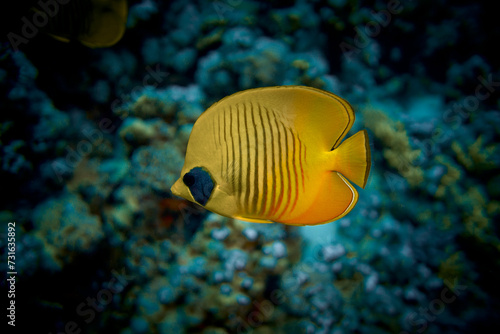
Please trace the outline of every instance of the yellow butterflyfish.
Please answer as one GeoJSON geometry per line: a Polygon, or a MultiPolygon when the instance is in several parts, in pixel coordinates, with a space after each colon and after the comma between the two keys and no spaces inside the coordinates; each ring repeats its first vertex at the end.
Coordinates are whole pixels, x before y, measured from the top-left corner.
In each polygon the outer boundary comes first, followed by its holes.
{"type": "MultiPolygon", "coordinates": [[[[48,34],[59,41],[68,42],[71,40],[77,40],[84,45],[91,48],[109,47],[117,43],[122,37],[125,32],[128,12],[128,5],[126,0],[72,0],[64,4],[58,5],[57,9],[51,18],[48,23],[43,29],[48,34]]],[[[33,11],[41,11],[33,7],[33,11]]]]}
{"type": "Polygon", "coordinates": [[[206,209],[224,216],[252,222],[265,223],[278,222],[291,225],[314,225],[326,223],[341,218],[352,210],[358,199],[357,191],[350,181],[363,188],[366,184],[371,164],[369,141],[366,130],[360,131],[342,142],[355,120],[353,109],[347,101],[329,92],[306,86],[279,86],[245,90],[224,98],[207,109],[194,124],[188,143],[185,160],[180,177],[171,188],[172,193],[202,206],[206,209]]]}

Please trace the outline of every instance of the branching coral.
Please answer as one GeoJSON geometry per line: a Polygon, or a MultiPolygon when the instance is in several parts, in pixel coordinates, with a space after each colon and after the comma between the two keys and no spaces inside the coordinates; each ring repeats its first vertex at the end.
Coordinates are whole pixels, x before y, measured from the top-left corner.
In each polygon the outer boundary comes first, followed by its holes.
{"type": "Polygon", "coordinates": [[[481,134],[472,145],[468,146],[467,153],[460,142],[456,141],[453,142],[451,147],[457,158],[458,162],[464,166],[469,171],[477,171],[477,172],[494,169],[499,167],[500,163],[498,156],[500,152],[500,146],[497,144],[493,144],[485,145],[484,138],[481,134]]]}
{"type": "Polygon", "coordinates": [[[397,170],[408,182],[412,186],[416,186],[423,181],[423,173],[420,167],[414,165],[413,163],[419,155],[420,151],[412,148],[410,144],[409,139],[403,124],[400,122],[395,122],[385,115],[383,112],[369,108],[365,108],[362,112],[365,124],[374,134],[376,138],[382,142],[383,148],[383,155],[389,165],[397,170]]]}

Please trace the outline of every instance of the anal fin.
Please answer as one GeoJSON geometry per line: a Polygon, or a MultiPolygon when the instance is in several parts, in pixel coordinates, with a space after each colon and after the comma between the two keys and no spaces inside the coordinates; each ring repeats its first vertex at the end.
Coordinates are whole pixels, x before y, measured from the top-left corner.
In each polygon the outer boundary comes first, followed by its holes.
{"type": "Polygon", "coordinates": [[[296,225],[317,225],[327,223],[342,218],[352,210],[357,202],[358,198],[358,194],[354,186],[350,184],[348,180],[339,173],[335,172],[328,172],[325,176],[321,183],[321,187],[316,196],[311,207],[305,212],[299,216],[288,221],[284,221],[285,224],[296,225]]]}
{"type": "Polygon", "coordinates": [[[240,220],[255,223],[274,223],[273,221],[261,219],[256,218],[252,218],[241,216],[236,216],[233,218],[240,220]]]}

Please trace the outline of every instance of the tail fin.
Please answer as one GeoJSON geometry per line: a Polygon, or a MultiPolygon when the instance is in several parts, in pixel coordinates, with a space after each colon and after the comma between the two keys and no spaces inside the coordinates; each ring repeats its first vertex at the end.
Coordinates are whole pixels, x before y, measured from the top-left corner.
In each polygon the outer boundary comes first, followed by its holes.
{"type": "Polygon", "coordinates": [[[366,130],[363,130],[358,132],[343,142],[335,149],[331,151],[329,160],[330,162],[329,167],[332,171],[336,171],[340,173],[355,184],[363,188],[365,187],[368,177],[371,165],[371,156],[368,138],[366,130]]]}

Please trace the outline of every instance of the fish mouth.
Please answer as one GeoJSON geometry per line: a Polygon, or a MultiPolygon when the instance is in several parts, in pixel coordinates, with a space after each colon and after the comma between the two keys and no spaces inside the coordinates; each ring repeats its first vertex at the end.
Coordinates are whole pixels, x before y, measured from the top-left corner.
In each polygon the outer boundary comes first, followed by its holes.
{"type": "Polygon", "coordinates": [[[184,184],[182,178],[179,178],[172,186],[170,189],[173,195],[186,199],[190,201],[193,201],[189,192],[187,188],[184,184]]]}

